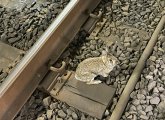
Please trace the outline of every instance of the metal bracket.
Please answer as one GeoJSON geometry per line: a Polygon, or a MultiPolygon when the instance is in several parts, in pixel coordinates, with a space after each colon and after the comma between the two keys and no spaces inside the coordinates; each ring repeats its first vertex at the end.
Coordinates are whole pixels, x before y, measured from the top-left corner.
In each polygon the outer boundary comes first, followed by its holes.
{"type": "Polygon", "coordinates": [[[49,73],[40,84],[38,88],[41,90],[46,91],[46,92],[51,94],[53,96],[59,95],[58,94],[65,84],[71,75],[73,73],[70,71],[66,71],[65,66],[66,68],[66,64],[63,60],[62,63],[61,67],[57,68],[58,67],[50,66],[49,70],[50,69],[51,71],[49,73]]]}
{"type": "Polygon", "coordinates": [[[98,19],[100,19],[103,13],[100,11],[99,11],[98,15],[96,15],[92,13],[89,14],[91,18],[98,19]]]}
{"type": "Polygon", "coordinates": [[[92,36],[96,37],[105,24],[107,20],[108,19],[103,18],[103,20],[97,23],[95,27],[90,36],[92,36]]]}
{"type": "Polygon", "coordinates": [[[70,77],[72,73],[71,71],[66,71],[68,72],[60,77],[57,78],[61,80],[61,81],[56,83],[53,88],[50,92],[51,95],[53,96],[57,96],[58,95],[60,91],[66,83],[67,81],[70,77]]]}
{"type": "Polygon", "coordinates": [[[62,62],[62,66],[59,68],[58,68],[51,66],[50,69],[51,70],[56,73],[57,73],[57,74],[53,81],[48,88],[48,90],[52,96],[58,95],[58,94],[67,81],[71,75],[71,72],[70,71],[66,71],[65,68],[66,64],[63,60],[62,62]]]}
{"type": "Polygon", "coordinates": [[[53,66],[50,66],[50,69],[51,71],[59,73],[60,75],[64,73],[66,70],[65,71],[66,64],[63,60],[62,63],[62,64],[60,68],[57,68],[53,66]]]}
{"type": "Polygon", "coordinates": [[[100,11],[99,11],[98,15],[96,15],[92,13],[88,13],[89,15],[89,17],[86,23],[84,24],[82,29],[89,33],[90,34],[93,30],[94,29],[96,24],[101,18],[103,13],[100,11]]]}
{"type": "Polygon", "coordinates": [[[50,84],[48,88],[47,87],[47,91],[51,91],[53,88],[55,84],[59,82],[59,83],[62,82],[61,76],[62,78],[63,74],[67,73],[66,72],[65,68],[66,64],[63,60],[62,63],[62,64],[60,68],[58,68],[51,66],[50,69],[52,72],[56,74],[56,75],[53,80],[50,84]]]}

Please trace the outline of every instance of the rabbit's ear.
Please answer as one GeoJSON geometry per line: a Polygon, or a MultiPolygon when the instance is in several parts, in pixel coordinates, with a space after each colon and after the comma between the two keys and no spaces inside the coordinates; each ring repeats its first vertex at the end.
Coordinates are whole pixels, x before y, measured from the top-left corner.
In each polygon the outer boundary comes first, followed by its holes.
{"type": "Polygon", "coordinates": [[[108,54],[109,51],[109,47],[107,46],[106,45],[105,49],[108,54]]]}

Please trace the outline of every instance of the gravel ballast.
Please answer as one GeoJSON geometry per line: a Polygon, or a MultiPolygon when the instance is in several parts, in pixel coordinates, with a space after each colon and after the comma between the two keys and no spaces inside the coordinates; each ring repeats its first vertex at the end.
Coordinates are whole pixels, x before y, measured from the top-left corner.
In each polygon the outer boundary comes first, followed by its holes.
{"type": "MultiPolygon", "coordinates": [[[[100,56],[102,52],[108,44],[112,46],[109,46],[110,51],[114,56],[118,58],[120,62],[109,75],[107,78],[101,78],[107,85],[112,85],[117,88],[116,93],[113,99],[112,105],[106,110],[104,115],[103,120],[107,120],[111,114],[131,74],[137,63],[139,58],[146,46],[162,15],[165,14],[165,4],[163,0],[156,1],[152,0],[151,1],[143,0],[126,0],[118,1],[120,0],[115,0],[111,8],[106,0],[99,6],[106,6],[104,16],[107,20],[105,25],[97,37],[88,37],[86,33],[82,31],[78,35],[61,57],[60,59],[64,59],[68,64],[67,69],[71,70],[75,70],[78,64],[85,59],[91,57],[95,57],[100,56]]],[[[164,53],[165,49],[165,29],[163,29],[160,35],[157,43],[151,56],[147,61],[146,65],[143,71],[140,79],[136,85],[135,90],[131,93],[129,102],[121,119],[122,120],[149,120],[147,119],[156,120],[164,120],[165,118],[164,114],[165,102],[165,81],[165,57],[164,53]]],[[[33,101],[29,107],[25,110],[31,111],[36,110],[38,111],[19,114],[16,118],[25,116],[23,117],[31,116],[36,119],[41,120],[51,119],[56,120],[97,120],[97,119],[87,115],[71,107],[64,103],[54,99],[49,96],[44,96],[43,93],[39,92],[42,97],[38,97],[38,91],[36,91],[28,101],[33,101]],[[37,103],[36,101],[41,101],[37,103]]]]}

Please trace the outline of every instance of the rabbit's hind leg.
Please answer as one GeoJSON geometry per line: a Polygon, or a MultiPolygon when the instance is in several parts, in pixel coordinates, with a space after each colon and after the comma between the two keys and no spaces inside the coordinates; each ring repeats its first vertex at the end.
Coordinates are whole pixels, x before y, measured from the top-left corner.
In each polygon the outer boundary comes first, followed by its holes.
{"type": "Polygon", "coordinates": [[[92,80],[86,83],[89,85],[94,84],[99,84],[103,81],[97,80],[92,80]]]}
{"type": "Polygon", "coordinates": [[[105,73],[103,73],[102,76],[104,77],[108,77],[109,74],[105,73]]]}

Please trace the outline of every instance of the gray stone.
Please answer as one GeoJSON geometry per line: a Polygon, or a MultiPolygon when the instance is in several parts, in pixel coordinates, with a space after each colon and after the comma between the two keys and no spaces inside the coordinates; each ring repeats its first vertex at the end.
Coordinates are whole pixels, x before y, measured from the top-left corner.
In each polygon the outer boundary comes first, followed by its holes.
{"type": "Polygon", "coordinates": [[[155,67],[152,65],[150,66],[149,67],[152,72],[155,70],[155,67]]]}
{"type": "Polygon", "coordinates": [[[160,99],[159,97],[155,97],[151,99],[150,98],[150,103],[153,104],[157,105],[158,103],[159,105],[160,99]]]}
{"type": "Polygon", "coordinates": [[[133,114],[138,114],[137,111],[131,111],[128,113],[133,114]]]}
{"type": "Polygon", "coordinates": [[[146,79],[151,80],[153,80],[153,75],[148,75],[147,74],[146,79]]]}
{"type": "Polygon", "coordinates": [[[165,95],[164,94],[160,94],[161,101],[162,100],[164,100],[165,99],[165,95]]]}
{"type": "Polygon", "coordinates": [[[131,115],[130,115],[126,118],[129,119],[130,119],[130,120],[134,117],[131,115]]]}
{"type": "Polygon", "coordinates": [[[125,112],[125,116],[127,117],[131,114],[129,112],[125,112]]]}
{"type": "Polygon", "coordinates": [[[104,114],[106,116],[108,116],[110,114],[108,110],[106,110],[104,114]]]}
{"type": "Polygon", "coordinates": [[[153,81],[149,83],[148,86],[148,91],[151,91],[156,85],[156,81],[153,81]]]}
{"type": "Polygon", "coordinates": [[[47,110],[46,114],[48,119],[52,119],[51,118],[53,114],[53,110],[47,110]]]}
{"type": "Polygon", "coordinates": [[[64,120],[62,118],[56,117],[56,120],[64,120]]]}
{"type": "Polygon", "coordinates": [[[161,101],[158,105],[158,109],[160,113],[165,113],[165,100],[161,101]]]}
{"type": "Polygon", "coordinates": [[[162,57],[164,64],[165,62],[165,55],[163,55],[162,57]]]}
{"type": "Polygon", "coordinates": [[[90,46],[91,50],[95,50],[95,46],[91,44],[90,46]]]}
{"type": "Polygon", "coordinates": [[[122,8],[123,11],[128,12],[129,8],[129,4],[128,4],[123,7],[122,8]]]}
{"type": "Polygon", "coordinates": [[[150,58],[148,58],[154,62],[156,61],[156,57],[154,56],[150,56],[150,58]]]}
{"type": "Polygon", "coordinates": [[[46,108],[47,107],[50,105],[51,101],[51,97],[50,96],[43,99],[43,104],[46,108]]]}
{"type": "Polygon", "coordinates": [[[133,105],[131,105],[130,110],[132,111],[136,111],[136,107],[133,105]]]}
{"type": "Polygon", "coordinates": [[[142,104],[146,104],[147,101],[145,100],[140,100],[141,105],[142,104]]]}
{"type": "Polygon", "coordinates": [[[71,118],[70,116],[68,120],[73,120],[72,116],[71,118]]]}
{"type": "Polygon", "coordinates": [[[140,104],[140,100],[136,99],[134,100],[133,100],[132,104],[136,106],[138,106],[140,104]]]}
{"type": "Polygon", "coordinates": [[[151,111],[150,111],[146,114],[149,116],[153,116],[153,112],[151,111]]]}
{"type": "Polygon", "coordinates": [[[140,83],[140,89],[144,89],[145,85],[145,81],[143,80],[141,80],[140,83]]]}
{"type": "Polygon", "coordinates": [[[138,112],[139,111],[143,109],[141,105],[139,104],[137,107],[138,112]]]}
{"type": "Polygon", "coordinates": [[[163,81],[165,81],[165,76],[162,76],[161,79],[163,81]]]}
{"type": "Polygon", "coordinates": [[[145,114],[147,113],[142,110],[141,110],[137,112],[140,114],[145,115],[147,115],[145,114]]]}
{"type": "Polygon", "coordinates": [[[43,117],[38,117],[37,120],[45,120],[45,118],[43,117]]]}
{"type": "Polygon", "coordinates": [[[11,45],[12,44],[20,40],[20,37],[15,37],[13,38],[9,38],[8,41],[11,45]]]}
{"type": "Polygon", "coordinates": [[[56,120],[56,116],[54,115],[53,114],[52,120],[56,120]]]}
{"type": "Polygon", "coordinates": [[[1,36],[1,41],[6,42],[7,38],[6,32],[5,34],[4,32],[1,36]]]}
{"type": "Polygon", "coordinates": [[[125,48],[126,47],[128,47],[132,44],[128,43],[124,43],[125,48]]]}
{"type": "Polygon", "coordinates": [[[149,120],[149,117],[145,115],[140,115],[140,118],[144,120],[149,120]]]}
{"type": "Polygon", "coordinates": [[[158,87],[159,92],[161,92],[165,91],[165,89],[162,87],[158,87]]]}
{"type": "Polygon", "coordinates": [[[118,93],[120,95],[124,89],[125,87],[125,85],[122,85],[119,90],[118,93]]]}
{"type": "Polygon", "coordinates": [[[106,37],[110,35],[110,30],[106,30],[104,33],[104,34],[106,37]]]}
{"type": "Polygon", "coordinates": [[[74,112],[72,112],[72,117],[74,120],[78,120],[78,117],[76,113],[74,112]]]}
{"type": "Polygon", "coordinates": [[[98,57],[100,54],[101,53],[97,51],[93,51],[91,52],[94,57],[98,57]]]}
{"type": "Polygon", "coordinates": [[[153,93],[159,93],[159,91],[157,87],[156,86],[153,90],[153,93]]]}
{"type": "Polygon", "coordinates": [[[160,0],[160,3],[161,7],[165,7],[165,1],[164,0],[160,0]]]}
{"type": "Polygon", "coordinates": [[[50,105],[50,109],[53,109],[57,108],[58,104],[56,101],[55,103],[51,103],[50,105]]]}
{"type": "Polygon", "coordinates": [[[82,115],[81,120],[86,120],[85,116],[83,116],[82,115]]]}
{"type": "Polygon", "coordinates": [[[15,30],[13,28],[9,28],[8,30],[9,32],[13,32],[15,30]]]}
{"type": "Polygon", "coordinates": [[[125,37],[124,42],[131,42],[131,40],[132,42],[131,37],[125,37]]]}
{"type": "Polygon", "coordinates": [[[144,100],[145,98],[146,97],[142,94],[137,94],[137,98],[140,100],[144,100]]]}
{"type": "Polygon", "coordinates": [[[134,113],[133,116],[132,120],[138,120],[136,115],[134,113]]]}
{"type": "Polygon", "coordinates": [[[65,118],[66,117],[66,113],[63,112],[65,111],[60,110],[59,109],[58,114],[61,118],[65,118]]]}
{"type": "Polygon", "coordinates": [[[69,109],[66,110],[67,114],[67,115],[71,115],[73,111],[69,109]]]}
{"type": "Polygon", "coordinates": [[[130,95],[131,98],[136,99],[136,94],[137,94],[134,90],[130,95]]]}
{"type": "Polygon", "coordinates": [[[145,112],[149,112],[153,110],[153,107],[150,105],[146,107],[145,112]]]}

